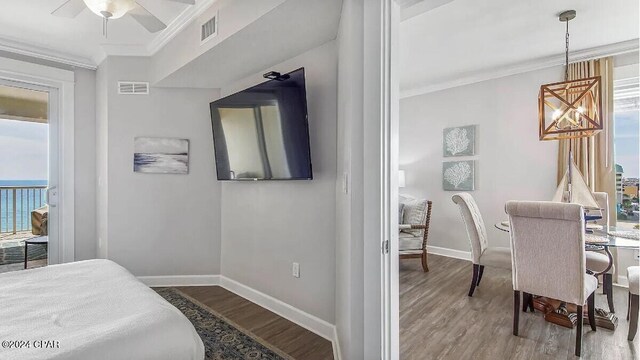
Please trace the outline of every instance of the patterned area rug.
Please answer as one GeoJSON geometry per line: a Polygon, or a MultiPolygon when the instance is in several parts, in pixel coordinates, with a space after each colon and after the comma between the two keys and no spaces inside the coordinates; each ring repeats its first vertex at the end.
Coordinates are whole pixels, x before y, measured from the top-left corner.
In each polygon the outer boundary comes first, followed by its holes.
{"type": "MultiPolygon", "coordinates": [[[[0,265],[4,265],[24,262],[24,241],[16,241],[15,244],[4,244],[8,246],[0,247],[0,265]]],[[[46,259],[47,255],[47,246],[43,244],[35,244],[33,245],[29,245],[29,261],[33,260],[37,260],[46,259]]]]}
{"type": "Polygon", "coordinates": [[[172,288],[153,289],[178,309],[191,321],[204,344],[205,350],[205,360],[237,360],[245,359],[284,360],[293,358],[277,350],[269,348],[264,342],[244,331],[216,312],[193,299],[172,288]]]}

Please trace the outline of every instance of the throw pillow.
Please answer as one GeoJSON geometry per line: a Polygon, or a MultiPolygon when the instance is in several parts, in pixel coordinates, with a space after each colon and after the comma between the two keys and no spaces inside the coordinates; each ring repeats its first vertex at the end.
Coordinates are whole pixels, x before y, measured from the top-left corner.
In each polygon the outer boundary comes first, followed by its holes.
{"type": "MultiPolygon", "coordinates": [[[[403,208],[404,212],[403,217],[403,224],[410,224],[415,225],[424,224],[426,220],[427,200],[423,199],[413,199],[405,202],[403,208]]],[[[412,230],[402,230],[415,236],[423,236],[424,230],[420,229],[416,229],[412,230]]]]}

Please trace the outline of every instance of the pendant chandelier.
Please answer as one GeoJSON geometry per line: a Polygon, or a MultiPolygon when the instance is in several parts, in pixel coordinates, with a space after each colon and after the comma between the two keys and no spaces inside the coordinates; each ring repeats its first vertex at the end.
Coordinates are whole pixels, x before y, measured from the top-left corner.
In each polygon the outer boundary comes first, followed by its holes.
{"type": "Polygon", "coordinates": [[[592,136],[603,129],[601,107],[601,77],[598,76],[569,80],[569,21],[575,18],[577,13],[573,9],[559,14],[559,20],[566,23],[565,48],[565,81],[541,85],[538,102],[539,108],[539,140],[554,140],[578,138],[592,136]]]}

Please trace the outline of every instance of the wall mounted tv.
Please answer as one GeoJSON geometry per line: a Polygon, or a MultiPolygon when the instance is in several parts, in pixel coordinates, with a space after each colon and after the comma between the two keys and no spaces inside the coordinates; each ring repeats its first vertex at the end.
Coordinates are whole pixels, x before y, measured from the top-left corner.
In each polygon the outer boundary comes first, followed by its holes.
{"type": "Polygon", "coordinates": [[[217,176],[218,180],[312,180],[312,169],[309,136],[304,67],[272,80],[268,81],[210,103],[217,176]]]}

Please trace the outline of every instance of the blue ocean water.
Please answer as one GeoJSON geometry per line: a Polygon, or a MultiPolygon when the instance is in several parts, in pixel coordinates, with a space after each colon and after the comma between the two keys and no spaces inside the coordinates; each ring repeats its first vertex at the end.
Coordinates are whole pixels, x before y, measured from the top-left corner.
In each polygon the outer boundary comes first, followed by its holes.
{"type": "Polygon", "coordinates": [[[23,187],[15,190],[16,214],[16,231],[31,230],[31,211],[40,207],[45,204],[46,190],[32,187],[41,187],[47,185],[47,180],[0,180],[0,232],[13,232],[13,204],[14,190],[7,187],[23,187]]]}
{"type": "Polygon", "coordinates": [[[188,154],[186,153],[165,154],[161,153],[134,153],[134,172],[153,173],[180,174],[188,174],[188,154]]]}

